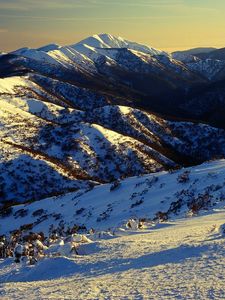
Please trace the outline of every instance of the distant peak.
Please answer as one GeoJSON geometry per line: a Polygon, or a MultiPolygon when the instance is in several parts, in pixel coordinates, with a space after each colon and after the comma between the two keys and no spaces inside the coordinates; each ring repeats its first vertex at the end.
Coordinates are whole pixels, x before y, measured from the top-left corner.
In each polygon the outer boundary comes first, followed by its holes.
{"type": "Polygon", "coordinates": [[[86,53],[87,52],[87,48],[105,48],[110,49],[108,48],[118,49],[125,48],[145,53],[151,55],[164,55],[168,56],[168,53],[156,49],[146,45],[141,44],[124,39],[123,38],[119,36],[117,37],[111,34],[105,33],[101,33],[99,34],[95,34],[81,41],[76,44],[69,46],[78,51],[84,52],[86,53]]]}
{"type": "Polygon", "coordinates": [[[39,48],[36,50],[41,51],[47,52],[49,51],[58,50],[61,46],[57,44],[53,43],[51,44],[49,44],[39,48]]]}
{"type": "Polygon", "coordinates": [[[113,35],[112,34],[104,33],[99,33],[101,34],[97,34],[93,35],[93,37],[99,39],[99,38],[103,40],[120,40],[124,41],[124,39],[122,37],[113,35]]]}

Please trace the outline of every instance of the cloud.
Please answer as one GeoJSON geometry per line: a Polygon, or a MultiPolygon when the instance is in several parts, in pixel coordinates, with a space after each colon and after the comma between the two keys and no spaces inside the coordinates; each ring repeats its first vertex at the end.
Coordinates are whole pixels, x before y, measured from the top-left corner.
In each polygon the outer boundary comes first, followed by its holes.
{"type": "Polygon", "coordinates": [[[17,15],[4,14],[0,14],[0,17],[4,17],[14,19],[24,19],[37,20],[48,21],[46,22],[53,21],[60,21],[65,22],[65,21],[69,22],[80,21],[84,21],[109,22],[127,22],[131,21],[133,22],[137,21],[152,20],[169,19],[174,18],[178,18],[185,19],[183,18],[188,18],[191,16],[183,15],[178,15],[158,16],[143,16],[131,17],[133,16],[123,17],[63,17],[47,16],[21,15],[17,16],[17,15]]]}
{"type": "Polygon", "coordinates": [[[0,0],[0,10],[4,10],[21,12],[39,10],[58,10],[86,8],[89,9],[96,8],[100,10],[109,8],[110,7],[120,7],[124,9],[127,8],[138,7],[136,8],[153,7],[163,9],[185,9],[206,10],[210,10],[208,11],[216,10],[215,5],[207,5],[201,0],[189,1],[191,0],[126,0],[0,0]]]}
{"type": "Polygon", "coordinates": [[[163,6],[183,4],[183,0],[145,0],[141,1],[131,0],[124,0],[120,1],[116,0],[115,1],[111,0],[63,0],[65,1],[59,0],[0,0],[0,9],[9,10],[28,11],[34,9],[34,8],[55,9],[77,8],[103,6],[114,6],[133,7],[131,6],[140,7],[163,6]]]}
{"type": "Polygon", "coordinates": [[[96,5],[95,1],[89,0],[63,0],[65,1],[59,0],[0,0],[0,9],[8,10],[25,11],[29,11],[33,9],[39,8],[40,9],[57,9],[70,8],[87,7],[91,5],[96,5]]]}
{"type": "Polygon", "coordinates": [[[109,0],[107,1],[97,0],[94,2],[98,5],[106,5],[130,7],[134,6],[137,7],[144,7],[161,6],[159,7],[177,5],[183,4],[183,0],[163,0],[159,1],[153,0],[146,1],[148,0],[142,1],[137,1],[133,0],[125,1],[113,1],[109,0]]]}

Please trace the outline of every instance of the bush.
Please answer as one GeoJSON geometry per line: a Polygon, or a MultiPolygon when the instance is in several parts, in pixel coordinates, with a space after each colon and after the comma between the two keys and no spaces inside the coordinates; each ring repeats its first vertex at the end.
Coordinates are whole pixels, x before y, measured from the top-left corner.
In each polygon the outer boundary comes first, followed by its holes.
{"type": "Polygon", "coordinates": [[[29,224],[25,224],[21,226],[20,225],[20,230],[23,231],[25,231],[32,230],[34,225],[35,224],[31,223],[29,224]]]}
{"type": "Polygon", "coordinates": [[[76,211],[76,215],[78,215],[82,214],[85,210],[85,208],[81,208],[76,211]]]}
{"type": "Polygon", "coordinates": [[[2,218],[7,217],[11,215],[13,211],[12,207],[7,207],[9,208],[2,208],[0,211],[0,217],[2,218]]]}
{"type": "Polygon", "coordinates": [[[208,209],[208,208],[211,203],[211,196],[207,193],[203,194],[198,195],[198,197],[193,199],[192,201],[188,203],[188,206],[191,211],[193,214],[197,214],[201,209],[208,209]]]}
{"type": "Polygon", "coordinates": [[[14,213],[14,217],[16,218],[21,217],[21,218],[27,216],[28,212],[28,209],[21,209],[19,210],[14,213]]]}
{"type": "Polygon", "coordinates": [[[110,191],[113,191],[119,188],[121,184],[120,180],[115,180],[117,181],[113,182],[110,188],[110,191]]]}
{"type": "Polygon", "coordinates": [[[43,215],[44,211],[45,213],[44,209],[39,209],[35,211],[32,213],[33,218],[34,217],[35,217],[43,215]]]}
{"type": "Polygon", "coordinates": [[[139,200],[138,200],[130,206],[132,207],[130,208],[133,208],[142,204],[143,204],[144,200],[143,202],[143,199],[139,200]]]}
{"type": "Polygon", "coordinates": [[[164,221],[168,220],[168,213],[162,212],[160,211],[156,213],[154,220],[164,221]]]}
{"type": "Polygon", "coordinates": [[[190,179],[189,174],[190,176],[190,171],[186,171],[184,172],[178,176],[177,181],[180,183],[185,183],[189,181],[190,179]]]}

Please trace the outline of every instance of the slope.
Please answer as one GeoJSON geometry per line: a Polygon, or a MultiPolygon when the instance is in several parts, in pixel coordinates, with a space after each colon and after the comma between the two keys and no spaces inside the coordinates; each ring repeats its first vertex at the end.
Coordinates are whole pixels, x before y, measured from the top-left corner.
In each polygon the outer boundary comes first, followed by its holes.
{"type": "Polygon", "coordinates": [[[141,231],[135,232],[130,231],[119,234],[113,238],[92,243],[88,255],[78,256],[68,258],[64,257],[51,258],[40,261],[35,267],[15,266],[10,259],[6,261],[0,261],[0,282],[0,294],[3,299],[64,299],[158,299],[198,299],[202,300],[209,299],[224,299],[224,269],[225,265],[224,254],[224,235],[220,230],[220,226],[224,224],[225,212],[221,210],[201,217],[185,219],[180,219],[141,231]]]}
{"type": "Polygon", "coordinates": [[[26,224],[31,224],[34,232],[42,231],[47,233],[53,229],[61,228],[62,224],[66,228],[72,228],[74,225],[85,226],[88,230],[92,228],[96,230],[114,230],[125,223],[131,218],[143,219],[156,222],[164,221],[173,218],[177,216],[182,217],[196,215],[201,212],[223,207],[224,203],[225,183],[224,184],[225,165],[225,161],[223,160],[204,164],[203,165],[170,173],[165,172],[130,178],[124,180],[119,183],[100,185],[90,190],[86,189],[66,195],[51,198],[29,204],[15,206],[6,213],[2,213],[0,233],[5,234],[13,230],[21,228],[26,224]],[[36,214],[37,210],[41,213],[36,214]]]}
{"type": "MultiPolygon", "coordinates": [[[[108,182],[121,178],[196,164],[212,158],[224,157],[225,134],[222,130],[205,125],[186,122],[169,121],[143,111],[126,106],[115,105],[113,99],[86,89],[56,80],[38,75],[29,74],[25,77],[11,77],[0,80],[1,108],[1,133],[2,153],[1,166],[3,177],[1,191],[1,200],[20,201],[43,199],[43,189],[39,189],[36,184],[29,185],[20,173],[25,164],[23,154],[28,154],[33,158],[38,157],[54,166],[54,171],[62,173],[69,182],[64,192],[71,188],[77,188],[76,180],[93,181],[100,183],[108,182]],[[10,181],[5,180],[9,177],[9,162],[14,170],[14,179],[10,181]],[[14,162],[20,162],[20,157],[12,155],[14,148],[20,155],[22,162],[16,169],[14,162]],[[7,155],[5,148],[10,150],[11,155],[7,155]]],[[[53,186],[50,191],[46,191],[45,196],[62,193],[61,185],[53,186]]],[[[36,175],[35,165],[28,160],[26,155],[27,164],[31,164],[28,179],[32,172],[36,175]]],[[[46,179],[45,172],[41,186],[43,186],[46,179]]]]}

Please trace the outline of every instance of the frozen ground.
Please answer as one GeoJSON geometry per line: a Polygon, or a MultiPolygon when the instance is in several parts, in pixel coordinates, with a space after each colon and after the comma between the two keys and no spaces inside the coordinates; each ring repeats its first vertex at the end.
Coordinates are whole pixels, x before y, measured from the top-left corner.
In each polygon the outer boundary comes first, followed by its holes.
{"type": "Polygon", "coordinates": [[[23,267],[19,268],[9,260],[0,262],[0,299],[7,299],[86,299],[168,299],[225,299],[224,285],[225,281],[225,237],[221,233],[220,226],[225,223],[225,210],[221,208],[203,216],[182,219],[160,224],[152,228],[134,232],[128,231],[118,237],[91,243],[86,250],[87,255],[70,258],[61,257],[43,260],[34,267],[23,267]]]}

